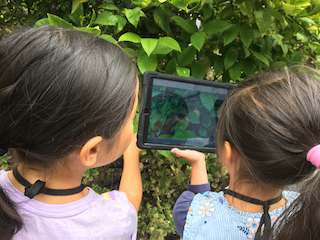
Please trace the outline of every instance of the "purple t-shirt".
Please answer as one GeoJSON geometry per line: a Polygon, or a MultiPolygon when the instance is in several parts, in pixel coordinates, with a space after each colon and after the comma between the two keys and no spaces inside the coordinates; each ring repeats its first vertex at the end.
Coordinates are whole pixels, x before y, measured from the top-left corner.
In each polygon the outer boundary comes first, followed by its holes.
{"type": "Polygon", "coordinates": [[[89,188],[89,192],[87,196],[77,201],[66,204],[55,205],[43,203],[25,196],[14,187],[8,177],[8,171],[0,170],[0,185],[15,204],[18,212],[23,221],[23,228],[18,233],[14,235],[13,240],[24,239],[22,240],[53,239],[95,239],[130,240],[135,240],[137,233],[137,214],[135,208],[128,200],[125,193],[118,191],[113,191],[99,195],[89,188]]]}

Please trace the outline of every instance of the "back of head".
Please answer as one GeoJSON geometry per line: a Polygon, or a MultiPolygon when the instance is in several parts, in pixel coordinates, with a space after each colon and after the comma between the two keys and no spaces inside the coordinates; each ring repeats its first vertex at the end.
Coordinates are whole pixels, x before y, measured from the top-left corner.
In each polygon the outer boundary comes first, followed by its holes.
{"type": "Polygon", "coordinates": [[[254,75],[240,83],[228,96],[220,110],[217,138],[218,149],[221,151],[224,141],[229,141],[232,147],[239,155],[242,161],[241,176],[259,184],[278,187],[282,187],[296,183],[313,172],[316,168],[306,160],[306,155],[310,149],[320,143],[320,82],[316,79],[320,79],[319,73],[309,68],[296,66],[288,70],[266,72],[254,75]]]}
{"type": "Polygon", "coordinates": [[[217,137],[218,152],[222,151],[224,141],[228,141],[241,160],[239,178],[248,180],[260,186],[282,188],[288,185],[295,184],[308,177],[308,179],[299,196],[290,207],[286,209],[276,223],[274,230],[266,229],[262,239],[290,239],[294,240],[311,239],[319,239],[320,235],[319,227],[320,217],[320,193],[319,189],[320,179],[319,173],[313,175],[316,168],[306,158],[309,150],[320,143],[320,74],[316,71],[307,67],[300,67],[294,66],[288,70],[265,72],[252,76],[240,83],[228,97],[221,108],[218,116],[219,122],[217,137]]]}
{"type": "MultiPolygon", "coordinates": [[[[132,61],[123,50],[113,44],[88,33],[67,29],[46,26],[37,28],[24,29],[5,38],[0,44],[0,148],[6,149],[11,148],[15,150],[20,161],[33,165],[47,166],[52,164],[56,161],[67,156],[82,146],[90,139],[95,136],[100,136],[106,139],[111,143],[120,132],[129,116],[134,105],[137,73],[132,61]]],[[[21,228],[22,220],[14,209],[14,205],[6,196],[4,191],[0,188],[0,231],[3,239],[11,239],[13,233],[21,228]]]]}
{"type": "Polygon", "coordinates": [[[123,50],[113,44],[88,33],[67,29],[46,26],[44,27],[25,29],[6,38],[2,43],[0,49],[0,148],[14,148],[22,161],[26,160],[41,163],[45,163],[62,158],[73,152],[91,138],[95,136],[100,136],[111,141],[118,134],[132,110],[134,101],[136,81],[136,70],[132,61],[123,50]]]}

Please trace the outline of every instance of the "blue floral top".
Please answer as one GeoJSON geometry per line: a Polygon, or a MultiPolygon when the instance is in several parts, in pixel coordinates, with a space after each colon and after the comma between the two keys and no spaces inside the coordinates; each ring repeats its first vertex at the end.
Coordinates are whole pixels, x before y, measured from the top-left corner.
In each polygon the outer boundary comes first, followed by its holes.
{"type": "MultiPolygon", "coordinates": [[[[209,191],[196,194],[190,191],[185,191],[179,198],[175,205],[173,212],[173,216],[176,227],[179,234],[184,240],[195,239],[203,240],[208,239],[226,239],[230,240],[253,239],[258,228],[262,213],[251,213],[240,211],[230,206],[222,191],[218,193],[209,191]]],[[[298,196],[298,192],[288,191],[284,191],[282,196],[287,200],[285,206],[269,212],[272,224],[284,210],[298,196]]]]}

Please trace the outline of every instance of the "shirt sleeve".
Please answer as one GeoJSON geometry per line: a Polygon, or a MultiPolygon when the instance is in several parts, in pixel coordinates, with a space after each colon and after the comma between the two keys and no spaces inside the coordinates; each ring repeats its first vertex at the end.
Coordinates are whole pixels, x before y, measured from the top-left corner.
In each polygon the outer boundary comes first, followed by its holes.
{"type": "Polygon", "coordinates": [[[184,191],[180,196],[175,204],[174,208],[173,209],[173,218],[176,229],[181,238],[183,238],[183,233],[189,208],[194,197],[197,193],[201,193],[201,194],[207,191],[210,191],[210,183],[203,184],[199,185],[191,185],[189,181],[188,184],[188,191],[184,191]]]}

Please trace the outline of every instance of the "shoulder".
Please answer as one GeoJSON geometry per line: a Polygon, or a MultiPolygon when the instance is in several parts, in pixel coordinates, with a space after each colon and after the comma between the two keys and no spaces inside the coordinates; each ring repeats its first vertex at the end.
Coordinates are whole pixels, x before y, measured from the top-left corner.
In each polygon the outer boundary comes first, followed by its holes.
{"type": "Polygon", "coordinates": [[[295,191],[283,191],[282,193],[284,198],[286,199],[287,203],[287,204],[291,204],[300,194],[299,192],[295,191]]]}
{"type": "Polygon", "coordinates": [[[96,201],[100,205],[107,210],[122,214],[127,214],[131,216],[132,215],[137,216],[136,211],[134,207],[130,202],[124,192],[114,190],[114,191],[107,192],[100,195],[99,196],[96,201]]]}
{"type": "MultiPolygon", "coordinates": [[[[5,178],[7,177],[8,173],[9,172],[2,169],[1,171],[0,169],[0,178],[1,180],[5,178]]],[[[1,182],[2,182],[3,181],[1,181],[1,182]]]]}
{"type": "Polygon", "coordinates": [[[206,192],[202,194],[199,193],[195,195],[192,201],[189,209],[190,217],[194,216],[193,215],[193,212],[196,212],[198,217],[204,218],[206,216],[210,216],[218,209],[222,208],[225,202],[225,198],[223,197],[223,193],[221,192],[215,193],[217,192],[206,191],[208,192],[206,192]]]}

